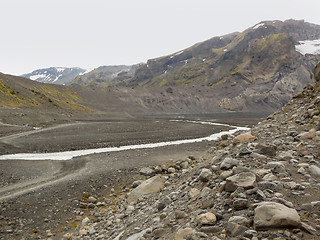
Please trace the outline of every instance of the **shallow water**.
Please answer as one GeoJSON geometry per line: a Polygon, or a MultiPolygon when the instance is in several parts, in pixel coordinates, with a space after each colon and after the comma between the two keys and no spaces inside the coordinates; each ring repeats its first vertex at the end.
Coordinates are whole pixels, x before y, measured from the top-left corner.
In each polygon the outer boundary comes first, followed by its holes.
{"type": "MultiPolygon", "coordinates": [[[[212,141],[216,140],[220,137],[225,134],[229,134],[231,135],[238,131],[247,131],[251,128],[244,127],[240,127],[232,126],[225,124],[215,123],[209,122],[191,121],[187,121],[192,123],[201,124],[207,124],[219,126],[223,126],[232,127],[232,129],[227,131],[222,131],[218,133],[213,134],[207,137],[198,138],[181,140],[153,143],[136,145],[132,145],[116,147],[99,148],[95,149],[90,149],[71,151],[60,152],[44,153],[24,153],[5,155],[0,156],[0,160],[61,160],[70,160],[75,157],[83,156],[92,154],[114,152],[130,150],[141,149],[156,148],[160,147],[176,145],[206,141],[212,141]]],[[[175,121],[181,121],[179,120],[172,120],[175,121]]]]}

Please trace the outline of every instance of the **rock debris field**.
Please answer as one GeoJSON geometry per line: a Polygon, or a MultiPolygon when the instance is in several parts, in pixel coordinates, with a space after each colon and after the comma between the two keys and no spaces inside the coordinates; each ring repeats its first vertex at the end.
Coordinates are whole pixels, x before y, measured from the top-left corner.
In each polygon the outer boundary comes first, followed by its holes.
{"type": "MultiPolygon", "coordinates": [[[[74,228],[62,234],[64,239],[103,239],[126,240],[161,239],[189,240],[204,239],[265,239],[320,239],[320,164],[319,160],[320,148],[320,110],[320,89],[318,83],[307,86],[283,108],[252,128],[250,132],[239,133],[236,137],[224,134],[202,157],[196,158],[191,156],[185,159],[140,170],[140,179],[116,192],[112,188],[110,194],[100,198],[93,194],[84,193],[79,202],[79,207],[75,212],[76,216],[69,220],[74,222],[74,228]]],[[[55,238],[55,233],[49,231],[48,237],[55,238]]]]}

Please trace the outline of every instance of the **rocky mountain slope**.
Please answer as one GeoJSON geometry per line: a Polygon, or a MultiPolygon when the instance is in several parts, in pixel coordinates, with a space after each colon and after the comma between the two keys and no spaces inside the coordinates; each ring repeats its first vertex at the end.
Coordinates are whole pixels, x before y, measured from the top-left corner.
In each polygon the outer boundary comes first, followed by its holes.
{"type": "Polygon", "coordinates": [[[51,67],[49,68],[39,69],[27,74],[21,75],[21,77],[23,77],[36,81],[44,83],[48,83],[59,84],[63,85],[68,83],[72,81],[78,76],[86,72],[86,70],[79,68],[73,68],[55,67],[51,67]]]}
{"type": "MultiPolygon", "coordinates": [[[[96,69],[94,73],[90,74],[90,85],[99,86],[119,86],[152,88],[165,87],[193,88],[195,86],[205,88],[215,100],[216,106],[216,111],[258,111],[265,108],[274,111],[288,102],[292,95],[302,90],[302,86],[311,82],[312,70],[320,58],[319,52],[320,26],[301,21],[289,20],[285,21],[268,21],[262,22],[240,33],[233,33],[228,35],[215,37],[186,49],[167,56],[148,60],[146,64],[137,65],[136,70],[132,69],[130,74],[124,72],[119,75],[113,74],[112,81],[103,74],[104,70],[96,69]]],[[[156,102],[157,95],[152,101],[156,102]]],[[[85,85],[89,84],[84,80],[85,85]]],[[[84,77],[78,77],[79,80],[84,77]]]]}
{"type": "MultiPolygon", "coordinates": [[[[189,240],[202,239],[296,239],[320,239],[320,233],[320,125],[320,85],[319,64],[315,71],[317,82],[308,85],[285,106],[254,127],[250,131],[236,136],[224,135],[201,158],[197,159],[191,156],[187,159],[142,169],[140,179],[127,186],[116,190],[112,189],[109,195],[101,196],[94,188],[88,193],[84,193],[75,212],[76,216],[70,220],[76,230],[71,229],[63,235],[65,239],[103,239],[126,240],[161,239],[189,240]]],[[[48,231],[48,236],[55,237],[54,231],[48,231]]]]}
{"type": "Polygon", "coordinates": [[[118,82],[128,78],[133,77],[136,69],[136,65],[131,66],[121,65],[117,65],[113,66],[102,66],[95,69],[85,74],[77,76],[73,81],[69,83],[70,85],[75,86],[96,86],[107,87],[112,86],[118,83],[118,82]]]}
{"type": "Polygon", "coordinates": [[[18,107],[23,108],[33,108],[56,109],[83,110],[87,108],[80,104],[81,98],[76,92],[69,87],[62,86],[49,84],[45,84],[34,81],[24,78],[0,73],[0,105],[14,108],[18,107]]]}

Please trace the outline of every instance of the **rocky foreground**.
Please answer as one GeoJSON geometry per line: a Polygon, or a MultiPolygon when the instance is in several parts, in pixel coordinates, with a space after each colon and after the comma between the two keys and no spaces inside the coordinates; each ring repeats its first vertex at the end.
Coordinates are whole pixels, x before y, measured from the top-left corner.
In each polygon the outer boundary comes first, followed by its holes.
{"type": "MultiPolygon", "coordinates": [[[[283,108],[256,126],[248,133],[242,133],[235,137],[225,135],[206,153],[207,157],[200,159],[190,158],[165,165],[141,169],[141,181],[134,181],[131,186],[126,186],[120,191],[113,191],[102,199],[85,193],[79,203],[79,209],[75,211],[76,217],[70,220],[74,228],[64,234],[64,239],[105,239],[122,240],[163,239],[187,240],[204,239],[320,239],[320,124],[320,90],[319,81],[312,85],[308,85],[283,108]]],[[[54,238],[54,234],[48,231],[48,236],[54,238]]]]}

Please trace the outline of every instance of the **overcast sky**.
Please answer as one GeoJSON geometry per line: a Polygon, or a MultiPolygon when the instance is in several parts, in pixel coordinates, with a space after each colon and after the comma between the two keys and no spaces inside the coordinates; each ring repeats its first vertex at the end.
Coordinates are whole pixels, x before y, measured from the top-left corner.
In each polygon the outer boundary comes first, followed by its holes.
{"type": "Polygon", "coordinates": [[[104,65],[134,64],[144,62],[148,59],[173,53],[210,38],[238,31],[242,31],[261,21],[266,20],[302,19],[306,21],[320,25],[320,0],[314,0],[187,0],[0,0],[0,72],[18,75],[30,72],[36,69],[54,66],[67,67],[80,67],[89,69],[104,65]]]}

